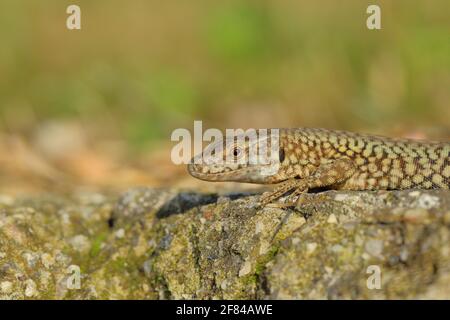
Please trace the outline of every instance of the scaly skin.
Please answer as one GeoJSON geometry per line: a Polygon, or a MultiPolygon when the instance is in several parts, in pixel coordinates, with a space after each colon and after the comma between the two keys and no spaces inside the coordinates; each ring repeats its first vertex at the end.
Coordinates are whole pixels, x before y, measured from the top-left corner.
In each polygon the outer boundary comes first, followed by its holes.
{"type": "MultiPolygon", "coordinates": [[[[233,181],[266,184],[280,183],[278,187],[271,193],[263,195],[261,201],[264,206],[292,190],[291,199],[313,188],[326,188],[340,190],[384,190],[407,189],[450,189],[450,143],[398,139],[321,129],[300,128],[298,129],[279,129],[280,136],[279,145],[279,166],[272,175],[261,175],[262,165],[254,164],[188,165],[188,170],[191,175],[200,179],[210,181],[233,181]]],[[[248,145],[238,146],[232,144],[224,147],[223,156],[236,152],[236,148],[248,155],[248,145]]],[[[217,144],[225,144],[220,140],[217,144]]]]}

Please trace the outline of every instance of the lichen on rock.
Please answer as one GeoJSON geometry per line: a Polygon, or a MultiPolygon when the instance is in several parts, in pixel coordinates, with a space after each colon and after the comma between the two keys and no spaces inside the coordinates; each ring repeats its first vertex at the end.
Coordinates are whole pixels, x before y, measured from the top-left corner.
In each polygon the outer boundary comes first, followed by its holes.
{"type": "Polygon", "coordinates": [[[361,299],[450,298],[449,282],[450,276],[450,192],[443,190],[417,190],[369,192],[331,191],[308,195],[297,208],[258,207],[259,196],[250,194],[203,194],[163,189],[135,188],[117,197],[112,195],[76,196],[69,198],[22,199],[11,198],[0,203],[0,299],[294,299],[361,299]],[[79,288],[70,287],[75,275],[73,266],[80,268],[79,288]]]}

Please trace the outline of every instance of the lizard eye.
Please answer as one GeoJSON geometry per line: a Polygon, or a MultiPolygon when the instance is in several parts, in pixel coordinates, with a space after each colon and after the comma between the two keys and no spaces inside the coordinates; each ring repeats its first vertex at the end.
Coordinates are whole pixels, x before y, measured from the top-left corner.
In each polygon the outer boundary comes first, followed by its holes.
{"type": "Polygon", "coordinates": [[[241,150],[237,147],[235,147],[232,152],[233,156],[235,157],[239,157],[241,153],[241,150]]]}

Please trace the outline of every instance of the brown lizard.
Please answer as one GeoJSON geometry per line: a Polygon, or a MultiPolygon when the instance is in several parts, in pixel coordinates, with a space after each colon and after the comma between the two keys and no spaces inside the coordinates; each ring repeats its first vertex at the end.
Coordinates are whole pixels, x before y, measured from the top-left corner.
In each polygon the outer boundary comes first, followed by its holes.
{"type": "MultiPolygon", "coordinates": [[[[208,181],[231,181],[264,184],[279,183],[273,192],[263,194],[260,204],[265,205],[292,191],[287,204],[293,204],[296,197],[309,190],[319,188],[325,188],[339,190],[387,190],[410,189],[450,189],[450,143],[388,138],[384,137],[321,129],[305,128],[296,129],[279,129],[278,152],[278,166],[269,174],[262,174],[262,169],[275,164],[251,164],[247,161],[243,163],[198,164],[192,163],[188,165],[188,171],[194,177],[208,181]]],[[[224,140],[213,143],[222,146],[222,157],[236,158],[249,155],[249,141],[239,145],[235,143],[226,144],[224,140]]]]}

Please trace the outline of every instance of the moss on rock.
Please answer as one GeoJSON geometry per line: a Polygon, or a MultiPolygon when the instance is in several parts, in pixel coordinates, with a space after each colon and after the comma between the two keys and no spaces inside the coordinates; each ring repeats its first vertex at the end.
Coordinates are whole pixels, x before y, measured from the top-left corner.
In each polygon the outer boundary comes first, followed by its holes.
{"type": "Polygon", "coordinates": [[[261,208],[257,206],[259,196],[249,195],[218,196],[214,194],[181,193],[171,190],[139,188],[130,190],[119,197],[83,194],[68,198],[16,199],[0,204],[0,298],[5,299],[292,299],[341,299],[450,298],[449,282],[450,276],[450,191],[404,191],[357,192],[331,191],[308,195],[298,208],[284,209],[272,207],[261,208]],[[73,280],[73,265],[80,268],[80,289],[72,288],[68,283],[73,280]],[[374,279],[374,273],[380,272],[380,289],[374,279]]]}

